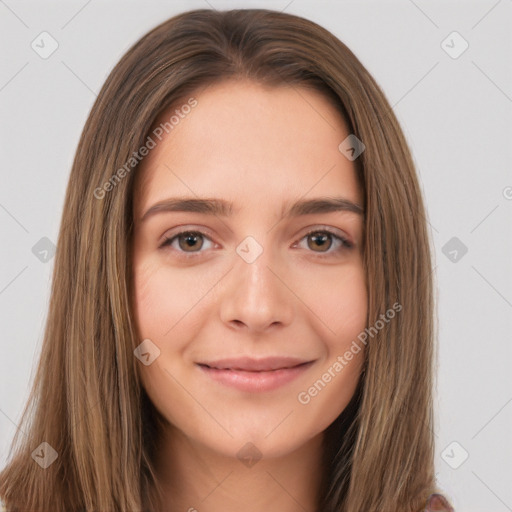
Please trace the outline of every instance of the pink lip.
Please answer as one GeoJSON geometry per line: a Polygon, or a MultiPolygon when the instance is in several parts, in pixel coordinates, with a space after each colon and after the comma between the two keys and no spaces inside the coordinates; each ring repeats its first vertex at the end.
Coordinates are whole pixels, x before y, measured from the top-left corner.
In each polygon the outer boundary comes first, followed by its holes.
{"type": "Polygon", "coordinates": [[[270,391],[288,383],[308,369],[314,361],[310,361],[287,357],[272,357],[261,359],[246,358],[226,359],[205,363],[198,363],[199,368],[213,379],[221,383],[247,392],[270,391]]]}

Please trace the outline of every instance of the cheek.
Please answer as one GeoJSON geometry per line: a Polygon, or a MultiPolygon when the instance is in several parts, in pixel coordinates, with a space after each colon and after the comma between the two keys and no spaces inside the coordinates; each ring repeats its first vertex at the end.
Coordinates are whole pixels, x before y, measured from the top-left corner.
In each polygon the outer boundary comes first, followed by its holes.
{"type": "Polygon", "coordinates": [[[340,267],[337,272],[316,273],[315,286],[307,287],[304,279],[302,290],[303,296],[308,298],[306,303],[317,317],[318,335],[323,341],[325,357],[313,376],[301,390],[297,398],[301,406],[310,416],[314,428],[326,428],[344,409],[352,397],[359,379],[364,360],[365,346],[358,341],[358,335],[363,332],[367,324],[368,298],[365,273],[361,262],[355,260],[353,264],[340,267]]]}
{"type": "Polygon", "coordinates": [[[136,322],[140,336],[144,339],[148,338],[158,345],[163,334],[172,325],[167,325],[167,321],[172,321],[172,306],[176,301],[176,295],[172,293],[166,292],[165,280],[163,278],[161,270],[155,265],[147,264],[140,264],[135,267],[134,278],[134,306],[136,322]]]}
{"type": "Polygon", "coordinates": [[[196,308],[191,307],[199,302],[201,291],[190,285],[190,277],[186,278],[181,274],[150,258],[134,263],[134,312],[136,325],[140,341],[148,339],[157,347],[158,355],[149,365],[138,364],[139,376],[143,386],[153,403],[164,417],[171,422],[179,421],[174,411],[190,409],[190,404],[173,377],[176,373],[172,363],[180,358],[187,345],[188,336],[194,336],[194,314],[200,307],[200,301],[196,308]],[[173,407],[168,406],[170,398],[172,398],[173,407]]]}
{"type": "Polygon", "coordinates": [[[326,272],[322,274],[316,273],[313,287],[309,281],[302,289],[302,295],[306,298],[305,302],[317,316],[324,329],[324,338],[328,346],[329,352],[334,349],[341,349],[364,329],[367,321],[368,299],[365,276],[361,263],[356,263],[352,265],[344,267],[337,272],[326,272]]]}
{"type": "MultiPolygon", "coordinates": [[[[218,278],[214,272],[200,274],[196,269],[191,271],[194,275],[181,269],[171,268],[155,258],[148,257],[134,262],[134,315],[139,341],[150,339],[156,357],[150,365],[139,364],[139,375],[146,390],[155,404],[165,404],[171,394],[177,404],[182,398],[178,386],[171,376],[181,379],[181,374],[184,368],[180,363],[192,340],[196,338],[208,314],[207,308],[208,302],[205,298],[218,278]]],[[[179,405],[186,407],[186,400],[179,405]]]]}
{"type": "Polygon", "coordinates": [[[188,329],[188,324],[201,307],[200,301],[207,291],[208,281],[196,277],[193,280],[187,272],[178,272],[160,263],[149,260],[134,267],[134,311],[139,334],[144,338],[150,338],[159,346],[164,344],[165,340],[172,338],[177,329],[181,330],[188,329]]]}

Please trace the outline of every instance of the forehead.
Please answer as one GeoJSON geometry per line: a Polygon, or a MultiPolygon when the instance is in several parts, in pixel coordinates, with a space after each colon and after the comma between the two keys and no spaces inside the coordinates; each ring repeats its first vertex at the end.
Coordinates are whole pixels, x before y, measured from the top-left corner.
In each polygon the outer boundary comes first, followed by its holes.
{"type": "MultiPolygon", "coordinates": [[[[361,203],[361,196],[356,177],[354,164],[339,152],[338,146],[349,134],[346,124],[330,100],[318,91],[295,86],[270,87],[248,81],[228,81],[205,88],[191,95],[198,104],[186,114],[182,112],[178,122],[156,145],[144,159],[138,169],[135,195],[136,211],[171,195],[176,196],[220,197],[235,203],[281,207],[283,201],[308,195],[342,194],[353,201],[361,203]]],[[[169,119],[180,108],[179,103],[158,118],[156,125],[169,119]]]]}

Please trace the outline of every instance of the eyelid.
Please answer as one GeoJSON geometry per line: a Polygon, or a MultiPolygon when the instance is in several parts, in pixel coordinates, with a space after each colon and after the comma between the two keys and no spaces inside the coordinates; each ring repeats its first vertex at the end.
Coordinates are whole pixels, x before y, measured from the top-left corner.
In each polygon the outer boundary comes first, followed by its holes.
{"type": "Polygon", "coordinates": [[[316,224],[310,227],[305,228],[306,232],[301,236],[300,240],[306,236],[312,233],[319,232],[327,232],[353,246],[355,245],[350,236],[342,230],[338,228],[333,227],[329,225],[316,224]]]}
{"type": "MultiPolygon", "coordinates": [[[[349,250],[355,246],[354,242],[340,229],[325,225],[313,225],[306,228],[306,230],[292,245],[293,249],[308,236],[314,233],[319,232],[327,233],[340,242],[341,247],[334,251],[329,248],[327,252],[321,252],[310,251],[315,257],[326,258],[332,256],[342,250],[349,250]]],[[[196,227],[189,225],[181,225],[174,228],[163,236],[163,240],[159,244],[159,248],[164,249],[172,243],[179,236],[186,233],[195,233],[200,235],[209,240],[215,246],[219,246],[212,238],[210,230],[204,227],[196,227]]],[[[181,258],[194,258],[206,251],[201,250],[188,252],[184,251],[176,250],[179,254],[181,258]]]]}
{"type": "Polygon", "coordinates": [[[193,233],[198,234],[209,240],[214,247],[218,247],[218,244],[212,238],[208,229],[203,227],[191,227],[188,225],[184,225],[180,226],[177,226],[172,230],[164,235],[162,241],[158,243],[158,248],[162,250],[169,249],[178,254],[178,258],[185,259],[198,257],[202,253],[207,252],[202,250],[189,252],[173,249],[170,244],[181,235],[188,233],[193,233]]]}
{"type": "Polygon", "coordinates": [[[167,230],[161,238],[161,242],[164,243],[169,240],[181,234],[191,232],[196,232],[208,237],[214,237],[213,232],[207,228],[203,226],[196,226],[188,224],[176,226],[170,230],[167,230]]]}
{"type": "Polygon", "coordinates": [[[326,233],[331,235],[334,240],[334,245],[338,241],[340,246],[336,249],[333,250],[331,245],[326,252],[320,251],[318,252],[311,250],[306,251],[314,258],[323,259],[334,258],[341,253],[355,249],[355,245],[347,235],[335,228],[324,226],[318,226],[310,229],[297,240],[291,247],[295,248],[306,238],[310,235],[316,233],[326,233]]]}

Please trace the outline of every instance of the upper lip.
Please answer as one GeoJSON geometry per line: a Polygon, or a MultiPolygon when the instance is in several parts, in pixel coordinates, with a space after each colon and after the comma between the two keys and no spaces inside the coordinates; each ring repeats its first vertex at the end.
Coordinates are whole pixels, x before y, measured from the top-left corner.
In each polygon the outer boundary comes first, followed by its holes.
{"type": "Polygon", "coordinates": [[[216,369],[225,369],[247,371],[270,371],[279,369],[290,368],[303,364],[311,362],[310,360],[306,360],[293,357],[269,357],[257,359],[248,357],[240,357],[236,358],[229,358],[197,363],[201,365],[216,369]]]}

